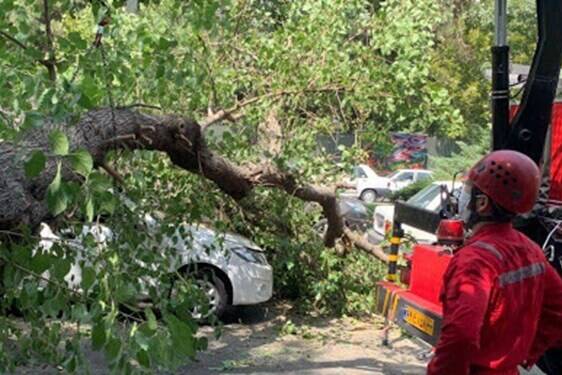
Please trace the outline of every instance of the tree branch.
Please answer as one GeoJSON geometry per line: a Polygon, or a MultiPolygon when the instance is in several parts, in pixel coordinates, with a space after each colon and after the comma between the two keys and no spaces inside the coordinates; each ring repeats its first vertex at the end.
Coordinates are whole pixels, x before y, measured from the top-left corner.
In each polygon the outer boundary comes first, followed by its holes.
{"type": "Polygon", "coordinates": [[[18,40],[5,32],[0,30],[0,35],[2,36],[22,49],[25,50],[27,49],[27,46],[23,43],[18,40]]]}
{"type": "Polygon", "coordinates": [[[245,107],[268,98],[278,98],[284,96],[305,94],[306,93],[339,92],[344,91],[349,91],[349,89],[342,86],[325,86],[327,87],[315,88],[310,88],[299,90],[283,90],[272,92],[246,99],[237,103],[233,106],[227,109],[224,109],[214,113],[209,114],[207,118],[203,119],[200,123],[203,130],[216,123],[223,120],[228,120],[233,122],[237,119],[233,115],[245,107]]]}
{"type": "Polygon", "coordinates": [[[335,184],[335,188],[336,190],[341,189],[355,189],[356,187],[356,185],[352,183],[342,182],[340,182],[335,184]]]}
{"type": "MultiPolygon", "coordinates": [[[[28,46],[18,40],[5,32],[0,30],[0,36],[2,36],[6,39],[14,44],[20,48],[24,50],[28,50],[28,46]]],[[[34,59],[34,61],[44,66],[48,69],[50,64],[49,61],[45,60],[38,59],[34,59]]]]}
{"type": "Polygon", "coordinates": [[[109,164],[105,163],[100,166],[109,174],[109,175],[117,181],[120,185],[125,186],[125,181],[123,177],[112,167],[109,164]]]}
{"type": "Polygon", "coordinates": [[[49,12],[49,7],[48,0],[43,0],[44,16],[45,28],[45,32],[47,40],[47,51],[49,55],[49,59],[45,61],[45,65],[49,73],[49,77],[51,81],[56,81],[57,77],[56,70],[56,60],[53,40],[53,36],[51,26],[51,20],[49,12]]]}
{"type": "Polygon", "coordinates": [[[380,260],[386,263],[388,262],[388,256],[384,252],[381,247],[374,245],[369,242],[363,237],[354,232],[347,227],[344,227],[344,233],[346,237],[360,249],[376,257],[380,260]]]}
{"type": "MultiPolygon", "coordinates": [[[[335,187],[325,187],[302,182],[293,174],[280,170],[270,162],[243,166],[237,165],[208,148],[200,126],[192,120],[173,115],[155,116],[127,109],[102,108],[85,113],[75,126],[66,128],[72,150],[85,149],[93,156],[96,165],[101,166],[118,180],[120,176],[105,164],[105,158],[110,151],[117,149],[141,149],[165,152],[176,166],[190,172],[198,174],[215,183],[218,188],[237,201],[249,196],[257,186],[276,188],[304,201],[316,202],[321,206],[328,223],[324,243],[331,248],[344,235],[369,253],[384,261],[386,257],[380,248],[374,247],[345,227],[339,208],[335,187]]],[[[17,230],[21,224],[36,225],[49,218],[45,200],[46,192],[57,171],[56,159],[48,159],[45,171],[31,183],[25,176],[16,149],[49,150],[48,136],[51,130],[61,124],[47,123],[43,127],[32,131],[16,146],[6,142],[0,142],[0,229],[17,230]]],[[[70,169],[63,168],[63,179],[75,178],[70,169]]]]}

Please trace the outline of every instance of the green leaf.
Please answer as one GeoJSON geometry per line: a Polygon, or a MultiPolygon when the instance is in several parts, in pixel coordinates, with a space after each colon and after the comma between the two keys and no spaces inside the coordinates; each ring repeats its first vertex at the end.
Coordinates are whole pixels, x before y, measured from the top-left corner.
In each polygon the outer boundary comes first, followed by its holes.
{"type": "Polygon", "coordinates": [[[105,192],[112,187],[111,181],[107,176],[100,173],[94,170],[89,177],[89,186],[93,192],[101,193],[105,192]]]}
{"type": "Polygon", "coordinates": [[[54,269],[53,276],[60,281],[63,281],[64,277],[68,274],[71,268],[71,264],[69,260],[62,258],[58,258],[54,266],[54,269]]]}
{"type": "Polygon", "coordinates": [[[80,93],[80,99],[77,103],[86,109],[90,109],[94,107],[99,99],[101,94],[101,90],[96,81],[92,76],[85,76],[82,80],[79,87],[80,93]]]}
{"type": "Polygon", "coordinates": [[[40,274],[44,272],[50,268],[51,261],[52,259],[50,255],[46,254],[39,253],[34,256],[31,261],[31,270],[38,274],[40,274]]]}
{"type": "Polygon", "coordinates": [[[115,295],[116,299],[121,302],[129,302],[134,298],[137,293],[137,292],[133,284],[131,283],[123,282],[117,289],[115,295]]]}
{"type": "Polygon", "coordinates": [[[91,316],[86,305],[77,303],[72,304],[71,313],[71,319],[76,321],[83,322],[88,322],[88,324],[91,317],[91,316]]]}
{"type": "Polygon", "coordinates": [[[41,51],[34,48],[31,48],[29,47],[25,49],[25,54],[26,54],[30,57],[35,60],[42,60],[44,55],[41,51]]]}
{"type": "Polygon", "coordinates": [[[86,49],[87,47],[87,42],[81,37],[80,33],[76,32],[70,32],[68,35],[69,40],[73,43],[75,44],[78,49],[86,49]]]}
{"type": "Polygon", "coordinates": [[[105,347],[105,352],[110,362],[113,362],[118,358],[121,347],[121,343],[119,339],[115,338],[110,338],[107,343],[105,347]]]}
{"type": "Polygon", "coordinates": [[[94,213],[94,208],[93,201],[91,197],[88,197],[84,210],[85,210],[85,215],[88,222],[89,222],[93,221],[94,213]]]}
{"type": "Polygon", "coordinates": [[[195,356],[195,342],[194,333],[188,325],[180,320],[174,315],[166,315],[164,318],[167,324],[172,340],[174,346],[179,354],[191,357],[195,356]]]}
{"type": "Polygon", "coordinates": [[[73,355],[64,362],[63,365],[65,369],[68,373],[74,373],[76,369],[77,365],[77,361],[76,356],[73,355]]]}
{"type": "Polygon", "coordinates": [[[29,246],[24,246],[20,247],[14,247],[13,257],[12,259],[18,264],[24,267],[28,267],[32,260],[32,248],[29,246]]]}
{"type": "Polygon", "coordinates": [[[60,291],[56,296],[50,298],[43,304],[42,309],[46,314],[52,317],[56,317],[65,307],[66,303],[64,297],[60,291]]]}
{"type": "Polygon", "coordinates": [[[118,203],[117,198],[112,194],[108,192],[104,192],[102,195],[101,203],[99,200],[100,205],[99,209],[100,211],[104,211],[110,214],[113,214],[118,203]]]}
{"type": "Polygon", "coordinates": [[[59,215],[61,213],[66,210],[68,203],[66,196],[61,188],[61,164],[62,163],[58,162],[57,167],[57,171],[55,176],[53,180],[49,186],[47,190],[47,204],[50,212],[55,216],[59,215]]]}
{"type": "Polygon", "coordinates": [[[18,283],[17,277],[18,273],[14,267],[9,266],[5,266],[3,272],[2,278],[2,282],[3,288],[11,288],[15,287],[18,283]]]}
{"type": "Polygon", "coordinates": [[[36,177],[44,170],[46,162],[46,158],[42,151],[34,151],[30,159],[26,162],[24,167],[25,169],[26,176],[31,178],[36,177]]]}
{"type": "Polygon", "coordinates": [[[91,172],[93,168],[93,160],[91,155],[85,150],[80,150],[76,152],[69,155],[69,159],[72,167],[75,171],[85,177],[88,177],[91,172]]]}
{"type": "Polygon", "coordinates": [[[137,353],[137,359],[140,365],[146,368],[150,368],[150,359],[148,354],[147,351],[140,349],[137,353]]]}
{"type": "Polygon", "coordinates": [[[84,267],[82,270],[82,287],[84,291],[87,291],[94,283],[96,278],[96,274],[95,270],[91,267],[84,267]]]}
{"type": "Polygon", "coordinates": [[[63,132],[59,130],[54,130],[56,131],[51,132],[49,136],[49,140],[50,144],[52,150],[55,155],[64,156],[68,154],[69,150],[69,142],[67,136],[63,132]]]}
{"type": "Polygon", "coordinates": [[[148,324],[148,328],[153,331],[157,330],[158,326],[155,314],[154,315],[153,311],[149,308],[145,310],[145,314],[147,319],[148,324]]]}
{"type": "Polygon", "coordinates": [[[105,345],[106,339],[106,335],[105,326],[102,322],[98,322],[93,326],[91,334],[92,342],[92,346],[94,350],[99,350],[105,345]]]}

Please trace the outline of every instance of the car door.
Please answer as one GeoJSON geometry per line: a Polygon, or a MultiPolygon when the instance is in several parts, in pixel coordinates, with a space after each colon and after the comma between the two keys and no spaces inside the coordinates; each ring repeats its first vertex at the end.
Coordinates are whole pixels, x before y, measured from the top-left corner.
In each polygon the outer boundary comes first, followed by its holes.
{"type": "Polygon", "coordinates": [[[351,180],[353,182],[359,183],[357,182],[362,181],[363,181],[367,180],[368,176],[364,169],[360,166],[357,166],[353,168],[353,170],[351,180]]]}
{"type": "Polygon", "coordinates": [[[393,179],[393,184],[392,184],[394,188],[393,190],[399,190],[405,187],[414,182],[414,178],[415,176],[413,171],[403,171],[395,176],[393,179]]]}

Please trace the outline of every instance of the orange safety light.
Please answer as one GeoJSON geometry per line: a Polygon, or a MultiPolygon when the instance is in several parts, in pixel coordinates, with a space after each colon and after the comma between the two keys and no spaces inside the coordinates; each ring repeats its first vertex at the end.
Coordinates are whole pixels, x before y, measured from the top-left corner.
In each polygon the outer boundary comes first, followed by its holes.
{"type": "Polygon", "coordinates": [[[392,224],[389,220],[385,220],[384,225],[384,231],[385,235],[390,233],[392,229],[392,224]]]}
{"type": "Polygon", "coordinates": [[[439,226],[437,230],[437,239],[440,244],[451,245],[460,245],[464,240],[464,223],[462,220],[444,219],[440,221],[439,226]]]}

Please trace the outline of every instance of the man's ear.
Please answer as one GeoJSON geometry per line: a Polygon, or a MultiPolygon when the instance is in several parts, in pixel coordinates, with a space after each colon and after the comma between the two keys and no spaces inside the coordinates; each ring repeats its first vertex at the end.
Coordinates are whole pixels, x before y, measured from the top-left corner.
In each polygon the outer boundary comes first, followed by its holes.
{"type": "Polygon", "coordinates": [[[492,206],[491,201],[487,195],[481,194],[476,197],[475,205],[475,209],[477,213],[481,216],[488,216],[492,211],[492,206]]]}

